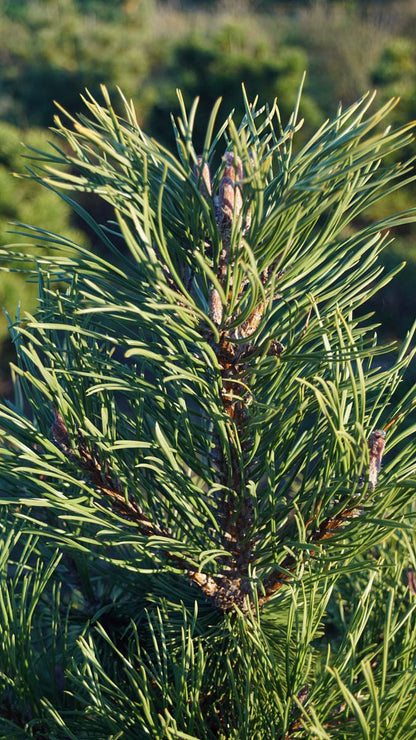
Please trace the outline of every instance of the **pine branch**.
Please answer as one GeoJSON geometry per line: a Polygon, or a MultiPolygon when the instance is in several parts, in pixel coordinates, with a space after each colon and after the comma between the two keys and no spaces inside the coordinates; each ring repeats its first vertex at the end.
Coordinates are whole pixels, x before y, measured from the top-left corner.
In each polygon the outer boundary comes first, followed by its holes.
{"type": "MultiPolygon", "coordinates": [[[[264,293],[243,322],[239,316],[242,296],[247,286],[247,280],[243,278],[238,287],[236,310],[232,311],[233,285],[243,247],[243,240],[250,227],[251,219],[250,207],[244,195],[244,172],[240,156],[226,151],[221,177],[212,178],[219,181],[218,195],[213,195],[211,174],[208,164],[198,156],[194,174],[202,197],[209,201],[208,206],[214,210],[221,248],[218,259],[217,280],[226,302],[224,307],[216,285],[210,288],[209,317],[219,330],[219,342],[211,331],[204,333],[216,355],[222,383],[222,404],[228,423],[228,460],[217,439],[213,455],[218,471],[218,484],[224,489],[220,502],[219,518],[223,535],[223,546],[229,553],[216,575],[196,571],[186,559],[167,553],[167,557],[186,570],[190,578],[217,607],[224,611],[231,611],[236,604],[243,612],[254,607],[252,586],[249,574],[250,567],[255,558],[255,538],[248,538],[247,533],[253,529],[253,505],[244,480],[250,476],[250,468],[245,461],[250,454],[250,439],[247,435],[251,397],[250,388],[250,363],[256,350],[251,338],[258,328],[264,316],[269,277],[279,262],[278,258],[260,274],[264,293]],[[246,201],[246,211],[243,215],[243,206],[246,201]]],[[[170,537],[170,533],[158,524],[150,521],[133,498],[124,495],[120,481],[111,474],[107,462],[103,471],[97,454],[89,451],[84,440],[81,436],[78,442],[79,465],[88,471],[94,484],[120,514],[136,524],[144,536],[170,537]]],[[[298,555],[288,555],[277,570],[268,576],[261,586],[263,594],[258,595],[258,605],[262,608],[298,567],[298,555]]],[[[334,517],[328,516],[306,536],[309,545],[318,544],[336,534],[350,518],[357,516],[357,508],[348,506],[334,517]]],[[[385,432],[376,430],[368,440],[370,456],[369,490],[374,492],[383,453],[385,432]]],[[[56,411],[52,434],[60,447],[71,460],[75,458],[62,417],[56,411]]],[[[279,358],[285,348],[277,339],[272,339],[267,354],[279,358]]],[[[162,264],[168,283],[178,294],[179,302],[182,297],[167,265],[162,264]]],[[[213,243],[205,242],[208,253],[213,254],[213,243]]],[[[317,555],[311,546],[309,556],[313,558],[317,555]]],[[[305,527],[310,528],[312,520],[305,527]]]]}
{"type": "MultiPolygon", "coordinates": [[[[352,507],[348,505],[348,498],[345,507],[338,515],[325,517],[318,526],[307,534],[306,543],[313,546],[338,534],[349,520],[363,515],[363,511],[357,503],[352,507]]],[[[263,607],[269,600],[290,578],[298,566],[298,557],[289,554],[283,561],[280,567],[263,582],[264,594],[259,597],[259,606],[263,607]]],[[[368,481],[368,493],[374,492],[377,483],[384,451],[386,434],[385,430],[374,430],[369,436],[367,444],[369,452],[368,481]]],[[[319,556],[319,551],[315,551],[312,547],[308,551],[308,557],[314,558],[319,556]]],[[[304,527],[307,532],[314,520],[310,520],[304,527]]],[[[360,477],[359,485],[363,485],[364,477],[360,477]]]]}
{"type": "MultiPolygon", "coordinates": [[[[360,308],[390,278],[381,274],[378,255],[388,243],[387,228],[414,220],[414,210],[372,223],[367,213],[362,229],[354,221],[369,206],[413,178],[409,163],[390,164],[398,147],[410,144],[410,126],[394,132],[379,125],[394,103],[370,115],[366,98],[324,124],[301,150],[294,151],[300,96],[284,129],[276,105],[259,109],[245,101],[246,114],[238,130],[230,117],[214,135],[219,104],[208,121],[202,157],[192,145],[196,102],[188,115],[181,97],[182,116],[175,128],[178,157],[166,150],[140,131],[132,105],[125,101],[126,120],[117,117],[104,89],[104,106],[86,96],[90,117],[56,125],[66,145],[42,156],[38,180],[59,189],[111,252],[110,262],[65,242],[77,256],[41,260],[34,270],[39,276],[39,313],[11,329],[18,353],[16,407],[0,403],[0,463],[5,520],[0,523],[0,604],[0,694],[11,687],[22,718],[44,717],[51,735],[109,737],[120,731],[165,736],[286,738],[342,732],[378,737],[393,726],[407,740],[414,734],[412,662],[416,653],[413,502],[415,488],[414,389],[400,399],[399,384],[412,358],[411,331],[394,364],[373,367],[385,349],[375,346],[374,327],[360,308]],[[114,219],[103,228],[66,195],[68,189],[95,192],[114,208],[114,219]],[[43,639],[45,622],[52,626],[52,648],[43,639]],[[388,439],[388,455],[381,470],[388,428],[398,423],[388,439]],[[54,687],[64,671],[65,698],[54,687]],[[213,168],[223,139],[225,152],[216,172],[213,168]],[[51,544],[55,549],[55,572],[50,564],[51,544]],[[38,686],[52,687],[46,699],[38,686]],[[39,596],[51,579],[47,599],[39,596]],[[12,546],[18,554],[9,567],[12,546]],[[26,575],[35,573],[28,589],[26,575]]],[[[65,243],[44,230],[21,229],[49,245],[65,243]]]]}
{"type": "Polygon", "coordinates": [[[82,433],[78,431],[77,453],[73,448],[66,425],[60,413],[54,408],[54,421],[51,428],[51,434],[57,445],[70,461],[75,463],[80,469],[88,473],[93,484],[110,502],[113,507],[123,516],[137,525],[141,533],[147,536],[167,536],[167,532],[151,521],[148,516],[144,513],[133,497],[124,495],[122,483],[117,477],[112,474],[110,466],[107,461],[102,467],[97,449],[91,451],[82,433]]]}
{"type": "MultiPolygon", "coordinates": [[[[222,546],[230,554],[220,560],[218,574],[196,572],[185,559],[172,558],[177,564],[181,563],[190,577],[216,605],[225,610],[232,610],[234,602],[241,608],[246,601],[253,608],[253,594],[249,571],[255,561],[256,537],[253,531],[253,503],[246,482],[250,477],[250,464],[252,441],[249,434],[252,374],[253,363],[261,350],[257,345],[256,338],[269,304],[275,300],[275,282],[285,274],[281,256],[277,256],[260,272],[257,285],[241,272],[242,259],[247,259],[245,239],[250,230],[252,219],[249,189],[246,194],[245,183],[250,181],[249,173],[245,173],[241,157],[233,151],[227,151],[218,172],[212,178],[209,165],[201,156],[196,157],[193,173],[201,198],[206,202],[206,213],[213,213],[218,236],[215,242],[209,228],[204,244],[206,256],[212,260],[216,270],[216,280],[209,289],[208,317],[218,331],[203,327],[203,335],[214,351],[220,373],[222,410],[225,416],[228,442],[226,450],[216,436],[211,460],[217,471],[216,485],[220,489],[218,518],[223,535],[222,546]],[[253,294],[249,310],[243,309],[248,290],[253,294]],[[218,182],[218,193],[213,192],[213,182],[218,182]]],[[[119,482],[106,470],[102,471],[98,458],[87,449],[82,439],[78,445],[81,468],[88,470],[95,485],[112,503],[119,513],[135,522],[144,535],[168,537],[170,533],[159,524],[151,521],[133,499],[126,499],[119,482]]],[[[337,533],[349,518],[357,515],[356,508],[347,507],[334,517],[329,515],[322,520],[318,528],[311,531],[306,540],[309,545],[317,544],[337,533]]],[[[260,606],[264,605],[297,568],[297,556],[287,556],[279,569],[269,575],[263,584],[264,594],[260,595],[260,606]]],[[[155,243],[153,248],[161,266],[168,286],[177,296],[177,305],[187,306],[188,301],[164,257],[155,243]]],[[[380,465],[382,436],[370,443],[370,490],[374,490],[380,465]]],[[[278,338],[270,338],[266,356],[279,358],[285,349],[278,338]]],[[[192,293],[192,271],[186,278],[186,269],[182,267],[181,282],[192,293]]],[[[309,309],[303,335],[311,321],[309,309]]],[[[310,557],[317,556],[311,546],[310,557]]]]}

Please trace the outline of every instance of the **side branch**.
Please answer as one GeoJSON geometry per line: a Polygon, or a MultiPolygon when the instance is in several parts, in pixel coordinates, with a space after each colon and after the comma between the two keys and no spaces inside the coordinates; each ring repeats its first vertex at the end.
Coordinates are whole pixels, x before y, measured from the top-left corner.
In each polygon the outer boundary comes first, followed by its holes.
{"type": "MultiPolygon", "coordinates": [[[[326,517],[317,528],[312,531],[307,538],[308,544],[317,544],[332,536],[342,528],[347,520],[361,515],[361,510],[355,506],[347,508],[335,517],[326,517]]],[[[378,481],[385,444],[386,434],[384,430],[375,430],[370,433],[367,443],[369,452],[368,485],[369,493],[373,492],[378,481]]],[[[261,608],[290,578],[295,571],[298,561],[295,556],[290,555],[285,558],[279,569],[275,570],[263,583],[264,594],[259,599],[259,604],[261,608]]],[[[310,558],[317,558],[317,553],[312,548],[309,552],[310,558]]],[[[359,484],[363,484],[364,480],[360,479],[359,484]]]]}
{"type": "MultiPolygon", "coordinates": [[[[73,447],[64,421],[60,413],[54,410],[54,421],[51,428],[52,437],[57,445],[69,460],[88,473],[92,483],[118,513],[129,521],[134,523],[142,534],[147,537],[155,536],[168,538],[170,534],[166,529],[151,521],[131,495],[126,498],[121,481],[113,475],[107,463],[102,467],[97,450],[91,452],[83,435],[79,434],[76,452],[73,447]]],[[[238,581],[224,573],[215,577],[195,570],[192,560],[185,555],[181,556],[167,551],[165,556],[178,567],[185,571],[192,582],[196,584],[213,604],[222,611],[229,611],[237,604],[243,611],[245,608],[245,596],[249,589],[239,580],[238,581]]]]}
{"type": "Polygon", "coordinates": [[[112,473],[108,463],[101,464],[97,450],[91,452],[83,435],[79,433],[77,453],[73,447],[65,423],[60,413],[54,409],[54,421],[51,428],[52,437],[65,456],[89,474],[91,482],[110,501],[112,505],[120,514],[136,524],[143,535],[148,536],[168,536],[168,532],[152,522],[131,495],[126,498],[121,481],[112,473]]]}

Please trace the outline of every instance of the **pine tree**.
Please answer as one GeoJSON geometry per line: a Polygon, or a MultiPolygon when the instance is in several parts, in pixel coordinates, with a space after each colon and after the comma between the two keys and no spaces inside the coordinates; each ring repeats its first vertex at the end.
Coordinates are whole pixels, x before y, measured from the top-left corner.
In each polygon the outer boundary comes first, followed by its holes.
{"type": "Polygon", "coordinates": [[[416,450],[412,412],[415,391],[398,387],[413,356],[411,331],[396,357],[376,339],[374,319],[365,304],[393,276],[383,274],[378,255],[390,243],[390,229],[415,220],[414,210],[373,222],[368,213],[371,205],[414,179],[411,163],[390,156],[411,142],[411,125],[392,131],[383,124],[397,100],[376,109],[369,95],[323,124],[310,140],[296,149],[300,94],[287,126],[281,122],[278,107],[246,103],[243,121],[218,123],[219,101],[207,123],[202,152],[192,146],[198,101],[173,121],[178,153],[167,151],[138,127],[132,104],[122,98],[124,113],[116,114],[104,87],[102,103],[86,94],[84,115],[56,119],[56,132],[63,142],[46,152],[33,152],[32,178],[55,191],[86,221],[102,251],[100,256],[57,235],[28,226],[19,229],[43,248],[31,272],[39,287],[39,310],[9,323],[18,358],[13,368],[15,399],[0,404],[0,473],[2,485],[0,621],[0,737],[75,740],[325,738],[415,738],[416,538],[412,524],[416,450]],[[93,192],[112,206],[113,220],[98,225],[70,192],[93,192]]]}

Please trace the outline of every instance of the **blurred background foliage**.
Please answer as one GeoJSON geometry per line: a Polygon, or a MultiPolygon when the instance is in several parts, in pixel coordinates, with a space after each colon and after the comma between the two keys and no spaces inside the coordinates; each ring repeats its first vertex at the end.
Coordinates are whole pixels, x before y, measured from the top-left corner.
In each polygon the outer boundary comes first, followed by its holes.
{"type": "MultiPolygon", "coordinates": [[[[271,101],[277,96],[284,124],[290,112],[303,69],[307,74],[301,112],[305,120],[299,143],[341,104],[348,105],[369,89],[378,88],[380,101],[398,95],[402,98],[395,112],[397,124],[416,118],[416,0],[290,0],[237,0],[207,1],[105,0],[2,0],[0,22],[0,248],[19,240],[9,232],[10,222],[21,221],[50,229],[99,249],[83,223],[76,222],[65,204],[48,191],[27,180],[17,180],[9,172],[22,173],[27,165],[20,142],[42,149],[53,136],[47,128],[53,124],[54,99],[73,114],[83,108],[79,95],[85,87],[97,96],[101,82],[112,92],[119,86],[134,101],[140,123],[152,135],[170,145],[174,145],[169,113],[177,111],[176,87],[182,90],[186,103],[200,95],[199,117],[205,119],[215,100],[222,95],[222,115],[242,107],[241,85],[244,81],[251,100],[258,93],[262,101],[271,101]]],[[[410,227],[397,233],[395,242],[385,250],[385,265],[389,269],[405,259],[408,268],[380,295],[374,308],[389,337],[401,339],[416,315],[416,232],[410,227]]],[[[35,305],[35,289],[20,276],[5,274],[0,275],[0,303],[13,317],[19,299],[23,310],[32,311],[35,305]]],[[[416,185],[383,206],[388,212],[413,206],[416,185]]],[[[97,203],[87,202],[97,220],[106,220],[97,203]]],[[[0,339],[4,344],[7,331],[5,318],[0,317],[0,339]]],[[[8,345],[3,344],[3,366],[8,345]]]]}

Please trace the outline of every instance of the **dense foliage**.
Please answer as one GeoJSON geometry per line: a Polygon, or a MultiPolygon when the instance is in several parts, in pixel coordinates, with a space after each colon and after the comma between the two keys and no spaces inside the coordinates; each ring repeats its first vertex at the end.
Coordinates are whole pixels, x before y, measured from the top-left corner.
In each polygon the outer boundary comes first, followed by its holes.
{"type": "MultiPolygon", "coordinates": [[[[188,106],[196,95],[201,95],[198,130],[203,130],[203,121],[218,96],[223,96],[223,110],[228,112],[234,105],[241,115],[241,81],[252,98],[261,89],[264,99],[272,100],[277,94],[283,121],[287,119],[294,102],[294,91],[305,68],[307,75],[301,110],[306,120],[299,142],[328,116],[334,116],[339,99],[346,106],[375,85],[384,99],[399,95],[403,98],[393,117],[399,123],[415,119],[415,53],[416,1],[396,2],[276,2],[268,1],[177,4],[147,0],[127,0],[109,3],[103,0],[15,0],[3,3],[0,21],[0,59],[2,75],[0,118],[17,129],[13,137],[29,143],[38,135],[29,131],[34,126],[50,127],[54,113],[53,99],[75,114],[79,108],[78,92],[86,87],[95,95],[103,81],[111,91],[118,85],[135,103],[140,123],[170,147],[174,147],[168,113],[178,111],[174,88],[180,88],[188,106]]],[[[404,257],[410,264],[408,283],[397,283],[379,297],[376,307],[390,335],[403,337],[415,312],[413,284],[416,279],[416,256],[413,227],[405,227],[397,244],[388,248],[383,258],[388,266],[399,263],[404,257]]],[[[5,233],[9,220],[44,222],[30,218],[20,198],[14,199],[15,187],[9,182],[0,202],[0,237],[2,246],[13,239],[5,233]]],[[[9,312],[15,312],[15,300],[1,277],[0,293],[9,312]]],[[[83,201],[99,221],[107,217],[99,202],[83,201]]],[[[0,150],[6,149],[12,133],[9,127],[0,130],[0,150]]],[[[406,206],[401,192],[391,194],[392,205],[397,211],[406,206]]],[[[30,310],[36,294],[22,289],[23,304],[30,310]]],[[[62,208],[59,232],[72,236],[66,222],[67,212],[62,208]]],[[[19,171],[24,164],[4,163],[19,171]]],[[[408,189],[407,205],[415,193],[408,189]]],[[[87,239],[95,238],[87,228],[87,239]]],[[[0,334],[5,336],[5,321],[0,334]]]]}
{"type": "Polygon", "coordinates": [[[409,161],[396,164],[396,153],[412,146],[411,126],[385,128],[396,101],[377,108],[369,95],[337,114],[304,140],[298,98],[286,125],[275,103],[263,108],[244,99],[242,120],[231,115],[217,126],[218,104],[204,125],[202,148],[193,146],[197,104],[188,109],[179,95],[181,114],[174,122],[176,154],[143,133],[132,105],[121,97],[122,119],[115,112],[105,87],[99,101],[87,94],[83,115],[62,114],[55,122],[60,143],[35,159],[37,181],[60,191],[111,256],[107,260],[77,244],[41,230],[27,230],[41,245],[59,245],[59,252],[41,256],[32,269],[38,280],[39,311],[10,327],[19,360],[14,368],[16,403],[0,403],[0,477],[2,485],[0,612],[0,738],[64,740],[210,739],[415,738],[416,582],[414,507],[416,443],[410,418],[415,392],[394,396],[412,358],[410,333],[394,365],[385,368],[366,304],[388,280],[379,261],[391,228],[415,221],[415,209],[357,225],[361,215],[413,179],[409,161]],[[94,192],[112,213],[101,225],[69,193],[94,192]]]}

